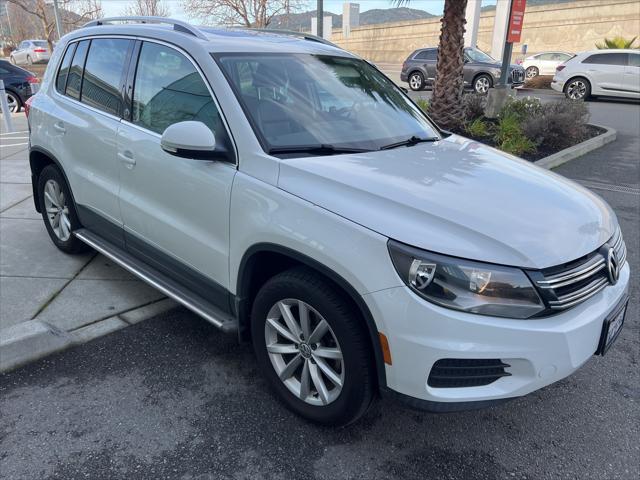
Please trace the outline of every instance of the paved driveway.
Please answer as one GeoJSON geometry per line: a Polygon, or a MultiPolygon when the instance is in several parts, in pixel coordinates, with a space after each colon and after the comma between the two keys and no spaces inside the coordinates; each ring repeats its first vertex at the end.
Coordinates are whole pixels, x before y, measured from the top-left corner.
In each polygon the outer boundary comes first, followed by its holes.
{"type": "Polygon", "coordinates": [[[614,348],[604,358],[593,358],[574,375],[543,390],[496,408],[481,411],[436,415],[410,411],[388,400],[379,401],[360,423],[344,429],[319,428],[295,417],[277,403],[256,371],[254,359],[248,346],[237,346],[233,337],[225,336],[182,308],[30,365],[0,378],[0,470],[4,478],[77,478],[374,479],[636,479],[640,460],[640,408],[638,288],[639,172],[640,106],[597,102],[589,105],[595,121],[620,129],[620,140],[558,169],[560,173],[588,183],[612,205],[618,215],[629,249],[629,258],[635,278],[627,324],[614,348]]]}

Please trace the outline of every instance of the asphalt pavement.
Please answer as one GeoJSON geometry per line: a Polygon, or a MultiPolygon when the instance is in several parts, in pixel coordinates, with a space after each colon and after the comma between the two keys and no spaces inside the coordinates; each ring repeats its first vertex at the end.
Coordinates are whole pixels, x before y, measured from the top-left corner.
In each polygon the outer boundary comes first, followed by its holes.
{"type": "Polygon", "coordinates": [[[591,102],[592,120],[618,129],[619,140],[557,169],[559,173],[581,181],[607,200],[616,211],[627,243],[633,276],[630,308],[622,335],[605,357],[594,357],[574,375],[544,389],[498,407],[478,411],[436,415],[409,410],[388,399],[379,400],[360,422],[342,429],[318,427],[291,414],[275,400],[258,373],[252,351],[182,308],[47,358],[0,377],[0,473],[6,479],[90,478],[271,479],[637,479],[640,462],[640,375],[638,367],[640,336],[638,274],[640,270],[639,219],[640,105],[615,102],[591,102]]]}

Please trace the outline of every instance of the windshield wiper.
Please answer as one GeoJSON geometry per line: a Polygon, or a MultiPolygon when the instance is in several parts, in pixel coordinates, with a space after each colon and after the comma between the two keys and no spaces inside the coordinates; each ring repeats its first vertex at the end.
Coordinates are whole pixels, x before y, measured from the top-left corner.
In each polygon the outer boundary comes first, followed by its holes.
{"type": "Polygon", "coordinates": [[[435,142],[441,139],[437,137],[433,137],[421,138],[414,135],[408,139],[398,142],[390,144],[380,147],[380,150],[392,149],[397,147],[406,146],[412,146],[424,142],[435,142]]]}
{"type": "Polygon", "coordinates": [[[327,155],[349,153],[359,153],[372,151],[370,149],[343,147],[339,147],[328,144],[320,144],[318,145],[274,147],[268,150],[269,154],[305,153],[321,155],[327,155]]]}

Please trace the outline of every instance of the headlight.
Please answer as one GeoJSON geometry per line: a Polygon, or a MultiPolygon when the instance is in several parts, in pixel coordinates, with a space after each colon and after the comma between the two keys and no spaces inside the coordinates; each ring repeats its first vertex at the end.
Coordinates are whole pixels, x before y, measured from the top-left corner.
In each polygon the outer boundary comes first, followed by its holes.
{"type": "Polygon", "coordinates": [[[425,251],[390,240],[388,246],[394,266],[402,279],[414,292],[431,302],[444,307],[476,314],[523,319],[528,318],[544,310],[545,306],[531,282],[521,269],[488,264],[446,256],[425,251]]]}

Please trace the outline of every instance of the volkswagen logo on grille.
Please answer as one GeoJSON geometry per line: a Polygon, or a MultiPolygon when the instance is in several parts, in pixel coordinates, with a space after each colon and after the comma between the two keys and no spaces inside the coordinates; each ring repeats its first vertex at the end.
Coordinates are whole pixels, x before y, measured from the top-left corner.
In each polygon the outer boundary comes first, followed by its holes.
{"type": "Polygon", "coordinates": [[[619,278],[620,272],[620,267],[616,252],[613,248],[609,248],[607,256],[607,261],[606,265],[608,278],[611,284],[616,284],[619,278]]]}

